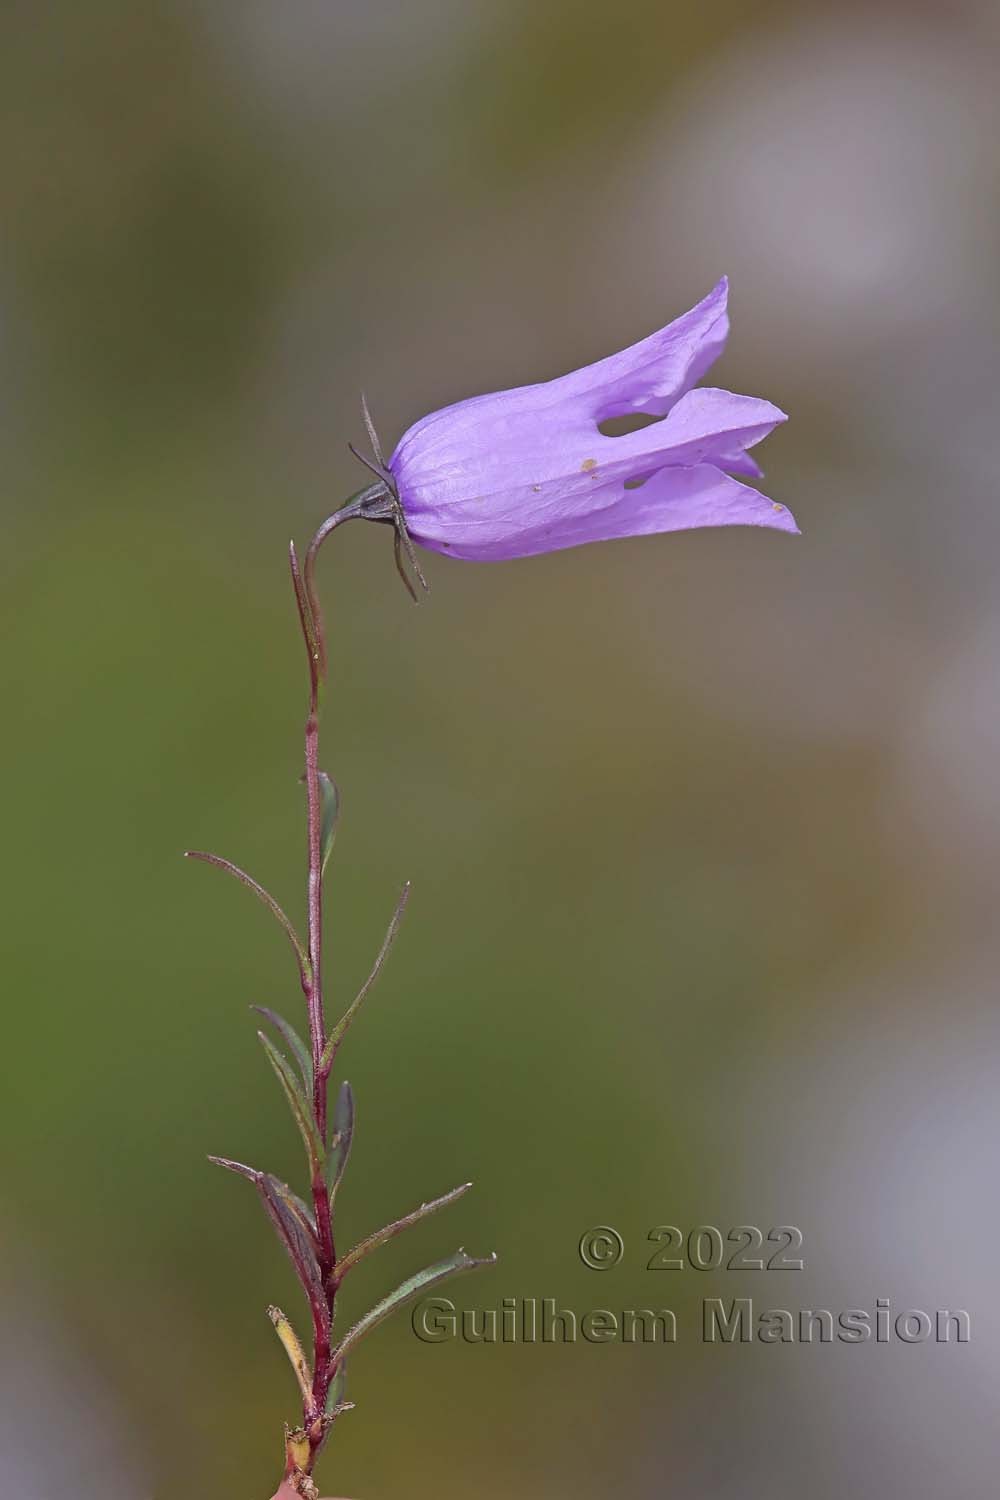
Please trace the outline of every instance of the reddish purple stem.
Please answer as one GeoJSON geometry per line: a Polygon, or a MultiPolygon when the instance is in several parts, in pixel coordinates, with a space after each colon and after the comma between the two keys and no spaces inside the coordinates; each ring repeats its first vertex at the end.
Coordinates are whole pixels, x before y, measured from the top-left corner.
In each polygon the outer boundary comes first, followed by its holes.
{"type": "MultiPolygon", "coordinates": [[[[328,1147],[328,1083],[333,1058],[324,1061],[326,1038],[322,969],[323,869],[322,846],[322,795],[319,760],[319,714],[327,661],[323,621],[315,586],[316,557],[324,541],[340,523],[357,515],[348,507],[327,519],[310,543],[301,572],[294,545],[289,549],[292,577],[309,667],[309,703],[305,726],[305,775],[308,815],[308,966],[305,987],[314,1075],[312,1105],[316,1125],[324,1146],[328,1147]]],[[[318,1259],[326,1307],[312,1305],[314,1345],[312,1400],[305,1406],[303,1424],[309,1439],[311,1458],[314,1462],[330,1429],[323,1416],[333,1373],[330,1335],[336,1292],[336,1254],[331,1202],[322,1163],[314,1173],[311,1185],[316,1227],[318,1259]]]]}

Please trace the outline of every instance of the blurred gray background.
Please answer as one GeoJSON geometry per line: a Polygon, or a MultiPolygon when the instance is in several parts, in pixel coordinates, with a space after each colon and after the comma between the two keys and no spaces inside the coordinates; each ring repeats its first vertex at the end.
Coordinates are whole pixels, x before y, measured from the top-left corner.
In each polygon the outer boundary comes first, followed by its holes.
{"type": "Polygon", "coordinates": [[[229,854],[301,910],[303,675],[284,554],[362,481],[345,442],[359,439],[362,386],[388,445],[419,415],[465,395],[554,376],[645,336],[731,276],[733,335],[712,381],[778,402],[793,418],[763,449],[767,492],[795,511],[803,538],[736,530],[629,541],[494,567],[427,559],[432,595],[417,612],[398,586],[381,528],[339,536],[322,563],[334,663],[323,758],[344,789],[329,923],[330,990],[346,1002],[368,967],[403,877],[415,892],[392,965],[343,1055],[359,1100],[359,1133],[340,1211],[346,1240],[471,1176],[476,1192],[359,1271],[350,1312],[459,1243],[500,1252],[499,1269],[454,1287],[460,1307],[547,1295],[574,1309],[672,1305],[683,1329],[674,1347],[422,1346],[401,1316],[354,1359],[351,1398],[322,1473],[326,1492],[363,1497],[886,1497],[975,1500],[995,1494],[998,1320],[995,1293],[1000,828],[997,73],[1000,14],[992,2],[687,6],[667,0],[301,0],[69,4],[7,5],[0,20],[0,148],[6,229],[0,273],[0,392],[5,991],[0,1488],[42,1500],[261,1499],[272,1490],[295,1390],[264,1313],[273,1299],[304,1321],[288,1271],[247,1185],[209,1169],[209,1150],[293,1174],[298,1142],[256,1044],[248,1003],[299,1011],[285,945],[244,891],[179,858],[187,845],[229,854]],[[758,1306],[967,1308],[971,1344],[704,1347],[695,1333],[701,1297],[753,1296],[758,1306]],[[800,1226],[804,1272],[646,1272],[653,1225],[800,1226]],[[575,1245],[592,1224],[617,1226],[627,1253],[613,1272],[586,1271],[575,1245]]]}

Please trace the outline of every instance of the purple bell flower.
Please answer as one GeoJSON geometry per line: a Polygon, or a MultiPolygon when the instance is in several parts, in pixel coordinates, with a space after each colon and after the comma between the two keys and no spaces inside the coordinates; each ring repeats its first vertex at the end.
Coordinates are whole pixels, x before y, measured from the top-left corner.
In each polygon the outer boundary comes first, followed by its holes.
{"type": "Polygon", "coordinates": [[[790,511],[732,476],[759,478],[762,472],[747,452],[787,418],[769,402],[712,388],[692,389],[723,350],[728,332],[727,282],[724,278],[700,304],[665,328],[620,353],[552,381],[467,399],[424,417],[404,434],[388,463],[409,534],[420,545],[463,560],[504,560],[617,537],[734,524],[766,526],[793,533],[798,530],[790,511]],[[610,418],[636,415],[658,419],[622,436],[606,436],[598,426],[610,418]]]}

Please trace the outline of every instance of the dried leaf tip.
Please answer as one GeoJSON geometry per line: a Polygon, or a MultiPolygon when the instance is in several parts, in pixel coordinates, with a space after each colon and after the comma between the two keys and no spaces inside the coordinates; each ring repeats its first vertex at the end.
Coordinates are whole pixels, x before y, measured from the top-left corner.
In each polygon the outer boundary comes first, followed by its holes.
{"type": "Polygon", "coordinates": [[[219,1156],[210,1154],[206,1159],[211,1163],[245,1177],[249,1180],[256,1183],[260,1181],[263,1175],[261,1172],[237,1161],[219,1156]]]}
{"type": "Polygon", "coordinates": [[[280,1308],[271,1304],[268,1308],[268,1314],[290,1362],[304,1400],[307,1406],[311,1400],[311,1383],[308,1365],[302,1346],[289,1320],[280,1308]]]}

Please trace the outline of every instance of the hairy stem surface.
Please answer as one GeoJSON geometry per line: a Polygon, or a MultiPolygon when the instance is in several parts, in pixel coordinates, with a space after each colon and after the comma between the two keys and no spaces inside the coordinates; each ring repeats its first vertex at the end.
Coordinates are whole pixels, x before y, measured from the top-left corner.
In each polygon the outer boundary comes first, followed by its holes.
{"type": "MultiPolygon", "coordinates": [[[[326,520],[307,550],[304,573],[300,573],[294,546],[291,551],[292,576],[309,669],[309,695],[304,737],[304,751],[308,833],[307,930],[308,967],[305,986],[313,1076],[311,1105],[316,1128],[325,1150],[330,1146],[328,1127],[328,1085],[332,1059],[325,1062],[326,1026],[323,993],[323,859],[322,836],[323,803],[319,759],[320,712],[327,658],[324,628],[315,587],[315,565],[320,546],[339,524],[356,516],[356,508],[349,505],[326,520]]],[[[336,1254],[331,1197],[326,1180],[323,1162],[312,1173],[311,1187],[320,1273],[326,1306],[314,1311],[314,1354],[311,1399],[304,1403],[303,1425],[310,1449],[306,1472],[311,1472],[329,1430],[325,1409],[333,1372],[330,1332],[337,1287],[336,1254]]]]}

